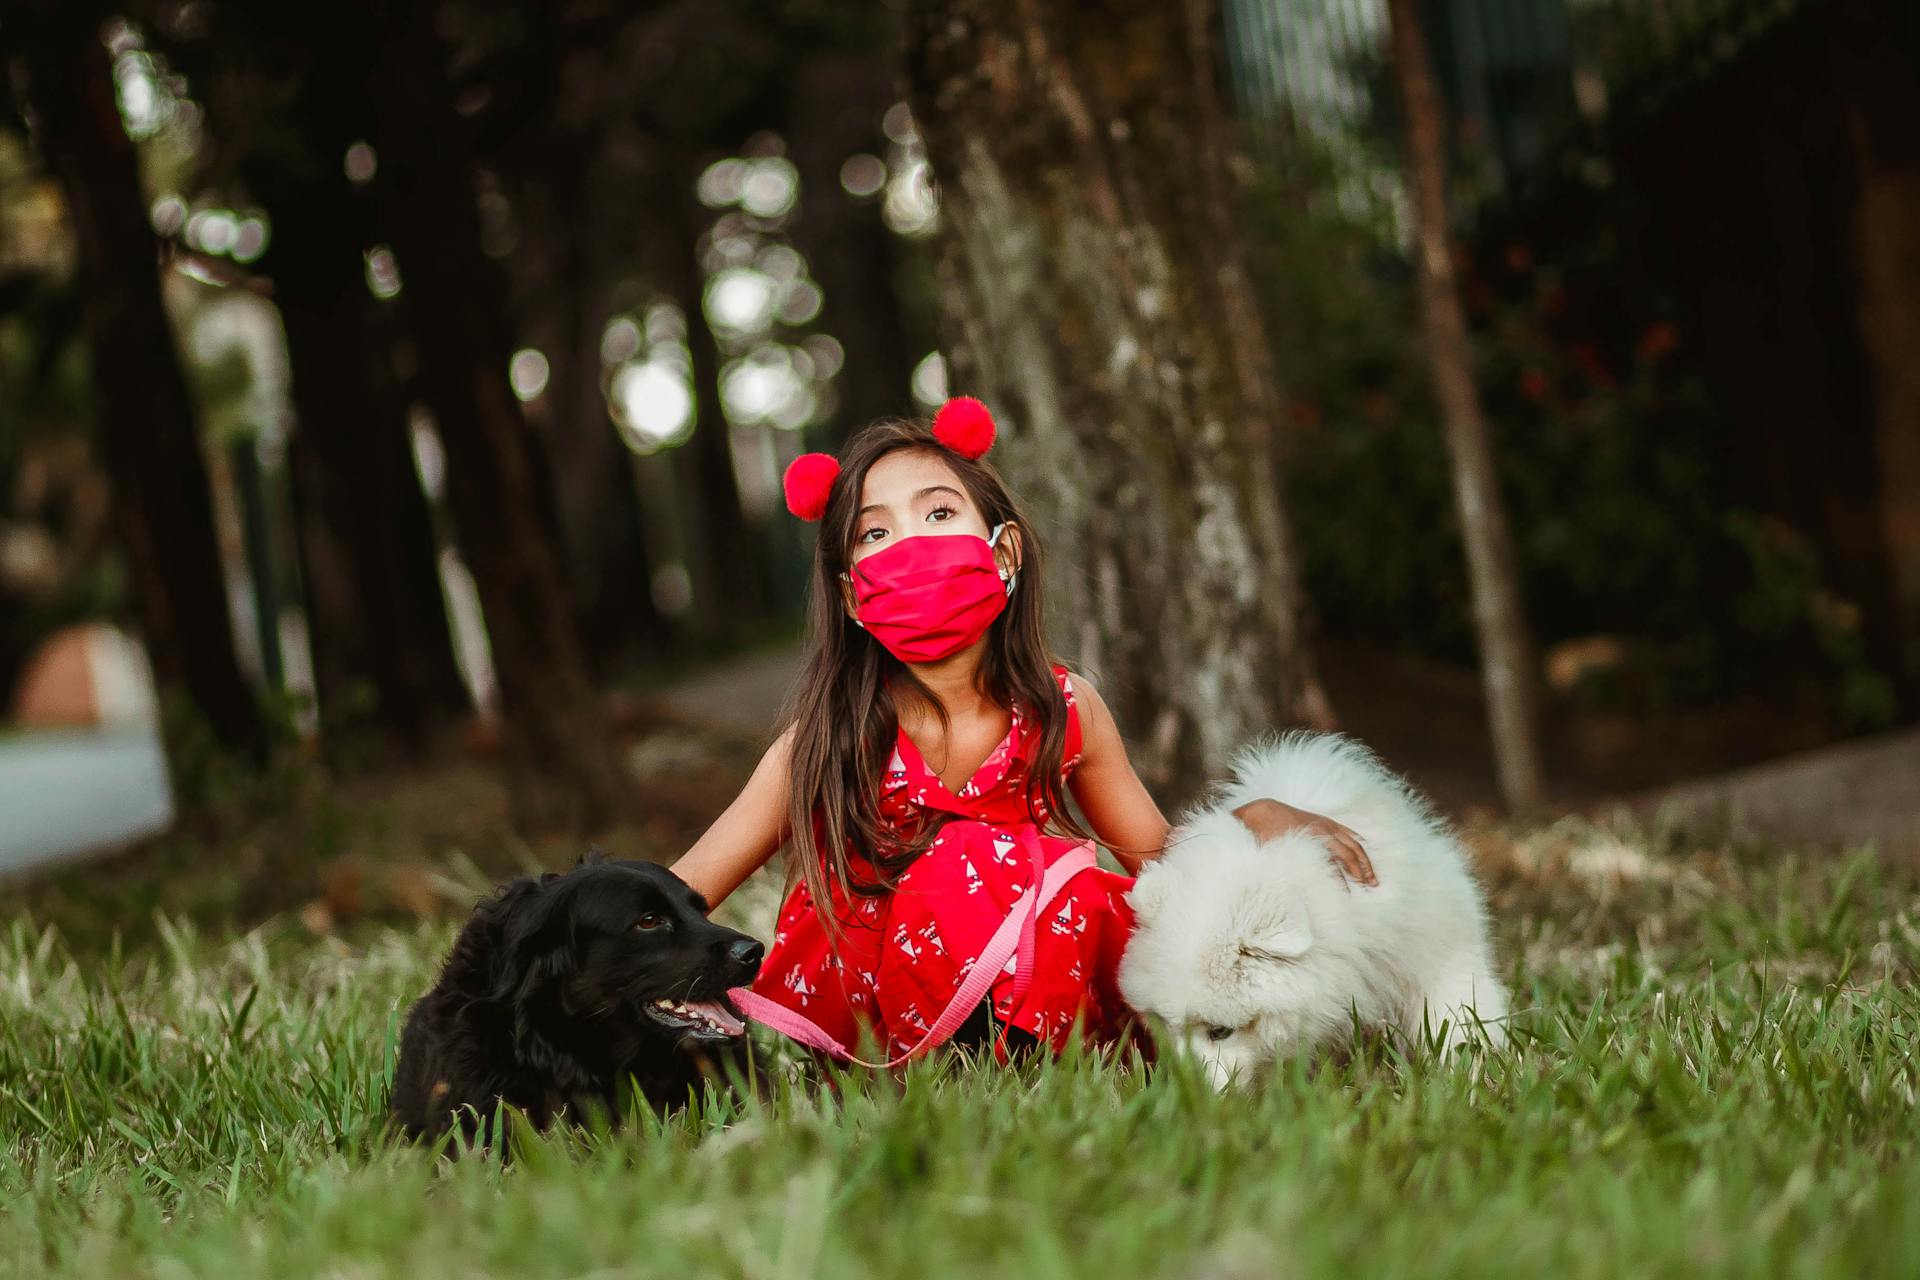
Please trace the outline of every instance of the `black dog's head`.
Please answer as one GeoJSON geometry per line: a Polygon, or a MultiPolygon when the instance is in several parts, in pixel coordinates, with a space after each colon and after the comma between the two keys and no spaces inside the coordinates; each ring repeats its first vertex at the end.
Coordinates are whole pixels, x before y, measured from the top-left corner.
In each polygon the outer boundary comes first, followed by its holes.
{"type": "Polygon", "coordinates": [[[590,857],[569,873],[516,882],[491,903],[493,998],[514,1006],[521,1040],[551,1039],[568,1024],[601,1023],[616,1041],[642,1033],[682,1046],[719,1043],[741,1037],[745,1025],[725,997],[728,990],[753,980],[764,952],[758,940],[707,920],[705,899],[671,872],[650,863],[590,857]]]}

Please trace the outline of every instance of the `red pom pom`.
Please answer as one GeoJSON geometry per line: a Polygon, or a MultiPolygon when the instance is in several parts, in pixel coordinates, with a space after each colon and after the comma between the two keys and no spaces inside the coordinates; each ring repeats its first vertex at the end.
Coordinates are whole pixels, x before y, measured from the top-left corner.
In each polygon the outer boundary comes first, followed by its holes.
{"type": "Polygon", "coordinates": [[[793,515],[804,521],[812,522],[820,520],[825,514],[832,486],[841,471],[839,461],[825,453],[807,453],[795,458],[783,476],[783,488],[787,507],[793,515]]]}
{"type": "Polygon", "coordinates": [[[935,415],[931,432],[941,444],[968,459],[977,459],[986,453],[994,443],[996,431],[990,411],[981,401],[970,397],[956,397],[946,401],[935,415]]]}

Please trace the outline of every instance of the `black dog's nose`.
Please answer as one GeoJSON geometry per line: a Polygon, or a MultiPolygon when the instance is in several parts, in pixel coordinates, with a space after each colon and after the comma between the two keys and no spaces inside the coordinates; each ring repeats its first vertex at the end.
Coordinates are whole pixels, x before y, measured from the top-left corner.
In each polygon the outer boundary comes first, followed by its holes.
{"type": "Polygon", "coordinates": [[[749,972],[757,972],[764,954],[764,947],[759,941],[749,938],[742,938],[732,942],[726,949],[726,956],[729,962],[749,972]]]}

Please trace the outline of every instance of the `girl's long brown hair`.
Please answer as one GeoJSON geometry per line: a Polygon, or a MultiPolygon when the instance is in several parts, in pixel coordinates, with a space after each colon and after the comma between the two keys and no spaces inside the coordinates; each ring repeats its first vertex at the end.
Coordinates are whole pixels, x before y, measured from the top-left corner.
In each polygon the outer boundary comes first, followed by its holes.
{"type": "Polygon", "coordinates": [[[922,699],[945,721],[945,710],[909,669],[847,616],[841,582],[850,565],[865,478],[877,460],[904,449],[929,449],[952,469],[988,526],[1013,525],[1020,534],[1021,561],[1016,589],[991,628],[977,680],[980,694],[1005,709],[1020,706],[1039,742],[1026,782],[1027,811],[1035,821],[1086,838],[1063,804],[1061,773],[1069,715],[1043,634],[1043,555],[1036,536],[993,466],[947,450],[920,423],[888,420],[871,424],[850,441],[821,522],[809,592],[809,646],[804,671],[792,697],[789,829],[799,870],[831,935],[839,928],[832,911],[832,883],[859,897],[889,893],[900,874],[930,845],[942,819],[905,832],[883,819],[879,806],[882,775],[896,747],[900,699],[922,699]],[[855,873],[849,851],[861,854],[874,874],[855,873]]]}

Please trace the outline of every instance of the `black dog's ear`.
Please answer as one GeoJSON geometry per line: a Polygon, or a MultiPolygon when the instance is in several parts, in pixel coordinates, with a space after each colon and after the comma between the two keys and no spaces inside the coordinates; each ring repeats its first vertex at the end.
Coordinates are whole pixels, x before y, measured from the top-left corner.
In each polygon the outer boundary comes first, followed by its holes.
{"type": "Polygon", "coordinates": [[[550,883],[544,879],[529,892],[514,898],[502,921],[493,998],[511,1011],[514,1049],[519,1058],[563,1091],[586,1087],[591,1081],[591,1073],[549,1032],[558,1007],[541,998],[542,991],[574,975],[577,957],[572,925],[577,884],[550,883]]]}
{"type": "Polygon", "coordinates": [[[573,894],[569,885],[554,883],[564,878],[544,875],[539,882],[526,880],[509,887],[494,904],[497,946],[493,990],[495,999],[511,1002],[522,999],[546,984],[570,974],[574,958],[571,933],[573,894]]]}

